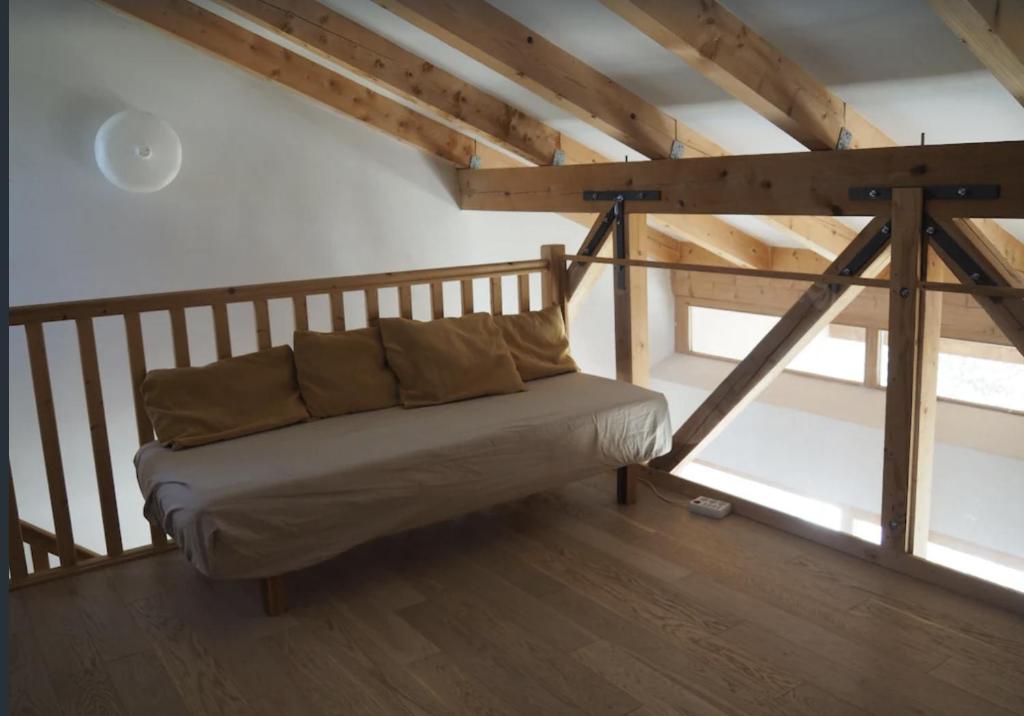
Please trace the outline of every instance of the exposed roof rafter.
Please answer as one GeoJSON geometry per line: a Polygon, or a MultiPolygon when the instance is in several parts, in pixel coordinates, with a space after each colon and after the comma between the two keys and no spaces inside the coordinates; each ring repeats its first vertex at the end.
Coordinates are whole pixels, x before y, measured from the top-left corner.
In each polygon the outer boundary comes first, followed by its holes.
{"type": "MultiPolygon", "coordinates": [[[[436,2],[432,0],[374,0],[380,5],[394,12],[411,23],[608,134],[651,159],[673,158],[673,142],[678,139],[686,157],[711,157],[729,154],[721,146],[665,113],[483,0],[461,0],[457,3],[436,2]]],[[[790,238],[831,259],[848,244],[856,233],[841,223],[826,219],[805,226],[815,230],[810,234],[801,233],[791,222],[764,216],[765,221],[786,233],[790,238]]],[[[754,268],[766,268],[771,249],[762,242],[748,238],[728,253],[721,252],[721,247],[703,243],[703,232],[699,230],[679,235],[725,257],[754,268]]],[[[715,233],[728,232],[725,226],[718,226],[715,233]]]]}
{"type": "Polygon", "coordinates": [[[929,0],[933,9],[956,35],[1010,92],[1018,102],[1024,105],[1024,2],[1014,0],[929,0]]]}
{"type": "Polygon", "coordinates": [[[842,130],[850,131],[850,149],[895,146],[894,142],[817,81],[801,67],[787,58],[720,4],[698,0],[601,0],[604,4],[726,91],[739,99],[805,146],[813,150],[836,150],[842,130]]]}
{"type": "MultiPolygon", "coordinates": [[[[808,72],[789,59],[715,0],[601,0],[606,5],[731,94],[812,150],[835,148],[840,128],[844,127],[851,132],[850,148],[878,148],[895,146],[896,142],[850,107],[808,72]]],[[[1005,38],[1016,37],[1016,46],[1024,51],[1024,3],[997,3],[1004,10],[1000,13],[992,9],[991,16],[999,19],[1005,38]]],[[[985,237],[1003,257],[1014,263],[1022,254],[1020,242],[995,222],[986,222],[983,227],[985,237]]],[[[951,8],[964,5],[983,6],[985,0],[932,0],[933,4],[951,8]]]]}
{"type": "MultiPolygon", "coordinates": [[[[426,111],[443,117],[515,153],[525,161],[539,165],[548,165],[552,162],[554,149],[562,149],[566,164],[609,162],[609,158],[575,141],[493,96],[480,90],[314,0],[216,0],[223,6],[238,12],[286,40],[293,41],[330,61],[335,62],[398,95],[426,111]]],[[[655,227],[648,232],[658,240],[647,244],[662,247],[671,239],[692,242],[733,263],[752,268],[767,268],[771,264],[769,247],[728,223],[712,217],[671,217],[650,217],[655,227]]],[[[603,267],[588,265],[588,271],[601,271],[603,267]]],[[[494,167],[493,161],[484,161],[483,167],[494,167]]]]}

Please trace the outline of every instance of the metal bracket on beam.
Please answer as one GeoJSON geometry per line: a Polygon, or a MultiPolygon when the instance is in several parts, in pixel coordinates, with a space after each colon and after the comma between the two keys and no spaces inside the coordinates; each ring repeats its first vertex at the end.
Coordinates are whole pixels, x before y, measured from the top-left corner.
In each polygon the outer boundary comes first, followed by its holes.
{"type": "MultiPolygon", "coordinates": [[[[587,201],[614,201],[613,205],[602,223],[602,227],[613,218],[615,232],[613,248],[615,258],[626,259],[626,225],[627,217],[625,209],[625,201],[648,201],[661,199],[661,192],[657,190],[628,190],[612,191],[584,190],[583,199],[587,201]]],[[[616,289],[626,289],[626,267],[621,265],[615,265],[614,270],[616,289]]],[[[601,235],[603,236],[607,228],[602,228],[601,235]]]]}
{"type": "Polygon", "coordinates": [[[479,169],[482,165],[482,160],[480,156],[476,154],[470,156],[469,167],[471,169],[479,169]]]}
{"type": "Polygon", "coordinates": [[[846,127],[842,127],[840,130],[835,147],[836,150],[848,150],[852,145],[853,139],[853,135],[846,127]]]}
{"type": "Polygon", "coordinates": [[[591,190],[583,190],[583,199],[586,201],[623,201],[652,200],[656,201],[661,199],[661,190],[613,190],[609,191],[591,190]]]}
{"type": "MultiPolygon", "coordinates": [[[[890,239],[891,231],[891,222],[887,222],[847,263],[838,273],[843,276],[855,276],[860,274],[863,270],[883,249],[890,239]]],[[[838,293],[842,286],[838,284],[829,284],[829,290],[833,293],[838,293]]]]}
{"type": "MultiPolygon", "coordinates": [[[[926,215],[926,220],[923,231],[927,238],[946,254],[976,285],[989,286],[997,286],[997,282],[985,272],[983,268],[947,233],[931,217],[926,215]]],[[[993,296],[994,301],[999,300],[993,296]]]]}
{"type": "MultiPolygon", "coordinates": [[[[947,186],[931,186],[921,187],[925,199],[951,200],[964,199],[998,199],[1000,195],[1000,185],[949,185],[947,186]]],[[[891,200],[893,187],[875,186],[877,187],[850,187],[849,194],[850,201],[891,200]]]]}
{"type": "Polygon", "coordinates": [[[672,159],[679,159],[683,157],[685,148],[684,144],[677,139],[674,139],[670,147],[669,158],[672,159]]]}
{"type": "Polygon", "coordinates": [[[553,155],[552,166],[561,166],[565,165],[566,160],[566,156],[565,152],[561,149],[556,149],[553,155]]]}
{"type": "Polygon", "coordinates": [[[598,247],[602,245],[613,223],[616,219],[616,210],[614,206],[606,212],[596,230],[592,234],[589,241],[581,248],[581,254],[587,256],[593,256],[598,252],[598,247]]]}

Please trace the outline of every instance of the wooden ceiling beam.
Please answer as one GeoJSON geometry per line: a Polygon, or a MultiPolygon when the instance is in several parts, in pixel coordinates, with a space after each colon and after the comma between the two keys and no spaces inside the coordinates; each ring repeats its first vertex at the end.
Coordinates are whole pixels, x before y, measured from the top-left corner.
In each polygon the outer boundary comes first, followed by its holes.
{"type": "MultiPolygon", "coordinates": [[[[316,100],[458,167],[468,167],[472,156],[477,152],[476,141],[443,124],[425,116],[249,31],[215,14],[183,0],[103,0],[115,9],[152,25],[204,51],[316,100]]],[[[515,162],[509,160],[500,166],[515,166],[515,162]]]]}
{"type": "Polygon", "coordinates": [[[929,0],[931,6],[941,19],[1006,88],[1019,103],[1024,105],[1024,2],[1017,0],[929,0]]]}
{"type": "MultiPolygon", "coordinates": [[[[678,139],[686,157],[715,157],[729,154],[721,146],[660,110],[543,37],[482,0],[462,0],[458,3],[437,2],[433,0],[374,0],[379,4],[513,81],[543,97],[651,159],[670,159],[674,141],[678,139]]],[[[743,266],[767,268],[770,248],[762,242],[739,232],[727,224],[706,221],[687,230],[678,220],[661,218],[684,233],[676,234],[685,240],[697,242],[710,250],[743,266]],[[707,243],[708,229],[721,243],[707,243]]],[[[763,219],[803,245],[831,259],[849,243],[856,233],[840,223],[825,219],[807,227],[812,232],[806,235],[786,221],[771,216],[763,219]]]]}
{"type": "MultiPolygon", "coordinates": [[[[298,43],[327,60],[339,63],[369,81],[387,88],[427,112],[440,115],[461,129],[479,133],[492,142],[534,164],[542,165],[554,163],[556,151],[561,150],[562,136],[560,132],[421,58],[315,0],[216,0],[219,4],[236,12],[280,36],[298,43]]],[[[575,163],[601,160],[596,154],[590,157],[577,156],[575,163]]]]}
{"type": "MultiPolygon", "coordinates": [[[[237,12],[285,39],[293,41],[326,59],[340,64],[368,80],[398,94],[425,111],[437,114],[467,131],[475,132],[535,165],[551,165],[555,150],[562,150],[565,164],[608,162],[609,158],[565,136],[545,124],[450,74],[314,0],[217,0],[221,5],[237,12]]],[[[662,232],[661,236],[696,242],[732,262],[745,267],[766,268],[770,259],[767,247],[759,241],[723,221],[710,217],[665,217],[651,220],[662,232]]],[[[603,271],[601,267],[589,263],[587,271],[603,271]]]]}
{"type": "MultiPolygon", "coordinates": [[[[814,77],[783,54],[715,0],[601,0],[607,6],[721,87],[810,149],[835,149],[842,129],[850,132],[847,149],[894,147],[895,141],[859,114],[814,77]]],[[[929,0],[935,9],[1008,87],[1019,87],[1018,101],[1024,94],[1024,1],[1000,2],[993,0],[929,0]]],[[[1024,269],[1024,245],[995,223],[977,224],[989,241],[1016,267],[1024,269]]],[[[808,237],[820,246],[829,238],[808,233],[805,225],[792,238],[808,237]]],[[[849,240],[845,236],[829,245],[849,240]]]]}
{"type": "Polygon", "coordinates": [[[726,91],[739,99],[805,146],[813,150],[836,150],[842,129],[848,130],[852,136],[848,149],[891,146],[896,144],[799,66],[787,58],[720,4],[711,0],[602,0],[604,4],[726,91]]]}
{"type": "Polygon", "coordinates": [[[720,156],[726,153],[719,145],[695,132],[543,37],[482,0],[460,0],[456,2],[439,2],[435,0],[374,0],[380,5],[464,53],[650,158],[668,158],[675,140],[682,142],[687,156],[720,156]]]}
{"type": "Polygon", "coordinates": [[[627,211],[698,214],[793,214],[813,216],[869,216],[884,203],[885,191],[876,198],[849,193],[854,188],[999,186],[998,198],[970,197],[928,198],[929,211],[961,217],[1002,218],[1024,218],[1024,141],[865,149],[839,152],[810,152],[553,167],[459,171],[462,208],[505,211],[586,211],[590,203],[583,198],[584,190],[628,188],[661,191],[661,199],[627,203],[627,211]]]}

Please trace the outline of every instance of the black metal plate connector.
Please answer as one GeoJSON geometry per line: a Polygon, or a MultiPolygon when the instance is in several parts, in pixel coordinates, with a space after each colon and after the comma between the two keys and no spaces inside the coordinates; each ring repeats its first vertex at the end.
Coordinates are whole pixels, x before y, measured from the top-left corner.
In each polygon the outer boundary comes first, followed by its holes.
{"type": "Polygon", "coordinates": [[[661,190],[625,190],[615,191],[583,190],[583,199],[586,201],[614,201],[618,200],[631,201],[656,201],[661,199],[661,190]]]}
{"type": "MultiPolygon", "coordinates": [[[[926,199],[945,200],[974,199],[998,199],[1000,195],[1000,185],[949,185],[947,186],[926,186],[921,188],[926,199]]],[[[892,200],[892,187],[876,186],[878,187],[850,187],[848,194],[850,200],[857,201],[892,200]]]]}

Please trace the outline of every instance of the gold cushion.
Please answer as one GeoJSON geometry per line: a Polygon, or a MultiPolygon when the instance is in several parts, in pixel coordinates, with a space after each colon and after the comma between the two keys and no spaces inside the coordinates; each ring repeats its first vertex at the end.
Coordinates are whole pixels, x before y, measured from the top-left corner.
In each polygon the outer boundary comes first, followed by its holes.
{"type": "Polygon", "coordinates": [[[141,388],[144,404],[159,441],[175,449],[197,446],[281,427],[308,420],[309,414],[299,392],[291,347],[279,346],[268,350],[218,361],[207,366],[152,370],[145,376],[141,388]]]}
{"type": "Polygon", "coordinates": [[[399,404],[397,379],[387,365],[379,329],[368,328],[334,333],[300,332],[294,333],[294,357],[301,394],[311,414],[319,418],[392,407],[399,404]]]}
{"type": "Polygon", "coordinates": [[[527,381],[580,370],[569,352],[569,344],[561,311],[558,306],[550,306],[541,310],[503,316],[496,316],[495,320],[501,329],[522,380],[527,381]]]}
{"type": "Polygon", "coordinates": [[[388,362],[398,378],[402,403],[406,408],[432,405],[488,395],[517,392],[525,389],[499,328],[490,314],[478,313],[459,317],[422,322],[399,318],[380,319],[380,328],[388,362]]]}

